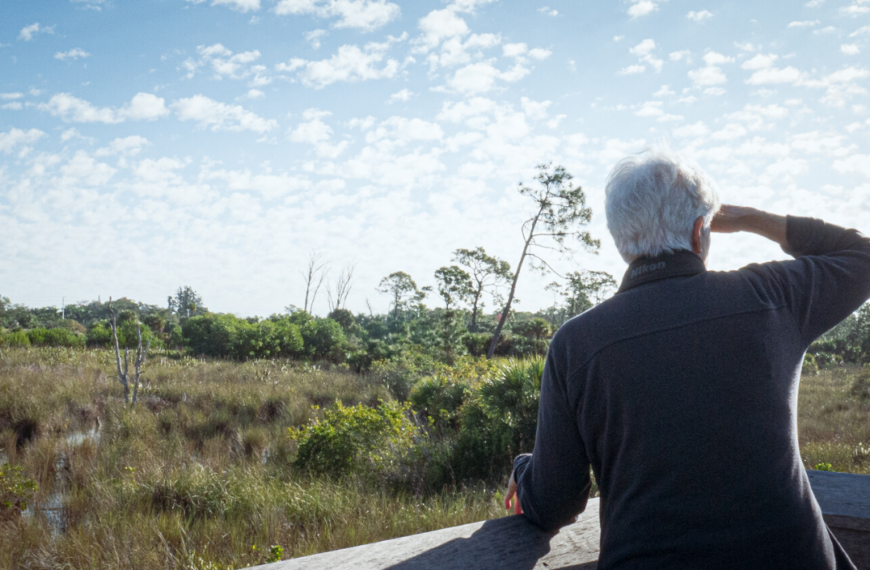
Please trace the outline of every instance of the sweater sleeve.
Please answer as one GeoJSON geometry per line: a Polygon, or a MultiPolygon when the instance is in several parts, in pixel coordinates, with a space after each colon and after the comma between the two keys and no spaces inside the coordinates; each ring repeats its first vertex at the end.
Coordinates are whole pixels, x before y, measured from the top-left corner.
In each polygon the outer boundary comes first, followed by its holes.
{"type": "Polygon", "coordinates": [[[530,521],[548,531],[554,530],[569,523],[585,509],[591,486],[590,465],[576,421],[576,415],[569,405],[566,391],[564,370],[556,364],[560,344],[554,339],[549,352],[542,379],[536,438],[533,454],[525,454],[517,457],[514,463],[514,475],[518,485],[518,496],[525,515],[530,521]]]}
{"type": "Polygon", "coordinates": [[[858,309],[870,296],[870,240],[855,229],[847,229],[815,219],[789,216],[787,220],[787,245],[782,249],[797,259],[790,261],[762,265],[773,279],[795,319],[804,343],[807,347],[814,340],[858,309]]]}

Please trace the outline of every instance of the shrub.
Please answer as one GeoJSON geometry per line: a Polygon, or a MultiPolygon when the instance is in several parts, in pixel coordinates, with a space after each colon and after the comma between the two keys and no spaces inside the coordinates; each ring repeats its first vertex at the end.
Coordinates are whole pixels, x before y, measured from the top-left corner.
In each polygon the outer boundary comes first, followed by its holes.
{"type": "Polygon", "coordinates": [[[476,357],[485,356],[488,348],[491,341],[492,335],[488,333],[471,333],[464,336],[464,341],[469,354],[476,357]]]}
{"type": "Polygon", "coordinates": [[[462,479],[497,479],[509,471],[511,461],[515,455],[532,450],[537,426],[537,415],[544,362],[542,358],[537,357],[526,360],[510,360],[491,378],[487,378],[482,381],[473,395],[462,408],[460,432],[455,451],[456,470],[462,479]]]}
{"type": "Polygon", "coordinates": [[[26,478],[22,473],[22,468],[4,463],[0,468],[0,520],[16,517],[27,508],[27,503],[35,493],[38,487],[34,480],[26,478]]]}
{"type": "Polygon", "coordinates": [[[804,373],[813,374],[818,373],[819,367],[814,356],[810,353],[806,353],[803,358],[802,371],[804,373]]]}
{"type": "Polygon", "coordinates": [[[402,402],[407,401],[412,386],[422,377],[433,373],[436,368],[436,363],[432,357],[417,350],[408,349],[392,359],[387,361],[380,361],[372,363],[371,374],[388,389],[393,397],[402,402]]]}
{"type": "Polygon", "coordinates": [[[308,321],[301,328],[301,332],[304,342],[305,350],[313,360],[328,360],[334,362],[340,362],[345,359],[344,348],[347,341],[346,336],[340,324],[329,318],[308,321]]]}
{"type": "Polygon", "coordinates": [[[108,347],[112,346],[113,342],[111,330],[107,327],[109,326],[103,322],[98,321],[94,322],[88,327],[86,335],[86,344],[90,347],[108,347]]]}
{"type": "Polygon", "coordinates": [[[0,335],[0,346],[15,347],[20,348],[29,347],[31,344],[28,335],[22,330],[18,330],[10,333],[0,335]]]}
{"type": "Polygon", "coordinates": [[[361,405],[346,408],[338,400],[333,407],[325,410],[320,420],[298,428],[288,428],[290,437],[298,443],[297,454],[294,464],[298,467],[315,473],[336,476],[355,474],[363,476],[382,475],[397,471],[413,450],[415,439],[421,435],[417,427],[408,416],[410,405],[394,402],[383,402],[375,408],[361,405]]]}
{"type": "Polygon", "coordinates": [[[48,329],[40,327],[26,331],[31,345],[41,346],[62,347],[83,347],[85,344],[85,337],[78,336],[71,331],[64,328],[56,328],[48,329]]]}

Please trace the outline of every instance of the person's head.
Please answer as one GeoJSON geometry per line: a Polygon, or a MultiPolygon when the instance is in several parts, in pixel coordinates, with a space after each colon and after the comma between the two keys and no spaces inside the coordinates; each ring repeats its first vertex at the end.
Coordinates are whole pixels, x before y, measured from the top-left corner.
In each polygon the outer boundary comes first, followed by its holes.
{"type": "Polygon", "coordinates": [[[629,262],[638,257],[650,257],[679,250],[696,251],[705,261],[710,245],[710,223],[720,204],[717,185],[703,170],[665,148],[650,148],[640,154],[627,157],[617,163],[608,177],[605,193],[605,208],[608,228],[614,238],[618,250],[625,261],[629,262]]]}

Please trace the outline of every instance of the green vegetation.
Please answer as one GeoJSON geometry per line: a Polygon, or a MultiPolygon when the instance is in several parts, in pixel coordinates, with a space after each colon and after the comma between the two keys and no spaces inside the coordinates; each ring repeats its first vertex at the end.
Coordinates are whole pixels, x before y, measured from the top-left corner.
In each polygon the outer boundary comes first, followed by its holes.
{"type": "MultiPolygon", "coordinates": [[[[420,353],[407,352],[394,359],[376,361],[368,373],[358,373],[346,364],[311,364],[283,358],[242,362],[195,358],[162,349],[152,351],[136,407],[126,406],[115,376],[114,353],[106,349],[0,347],[0,465],[0,519],[0,567],[137,568],[236,568],[406,535],[504,515],[498,501],[514,455],[532,449],[543,359],[494,359],[459,357],[452,366],[420,353]],[[392,394],[404,390],[405,402],[392,394]]],[[[798,397],[801,452],[806,467],[870,474],[870,373],[853,366],[806,374],[798,397]]]]}

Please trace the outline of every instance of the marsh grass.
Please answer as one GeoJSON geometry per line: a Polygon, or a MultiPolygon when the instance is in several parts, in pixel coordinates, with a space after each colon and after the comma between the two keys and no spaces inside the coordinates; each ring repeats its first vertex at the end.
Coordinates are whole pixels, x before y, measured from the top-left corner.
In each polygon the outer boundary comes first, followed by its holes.
{"type": "MultiPolygon", "coordinates": [[[[139,404],[134,410],[124,407],[121,387],[114,378],[112,353],[60,348],[33,348],[0,350],[0,452],[40,486],[24,515],[0,521],[0,568],[105,568],[226,570],[266,562],[272,545],[282,545],[285,559],[502,516],[497,496],[503,480],[468,487],[452,486],[430,494],[404,492],[354,475],[341,478],[313,477],[294,468],[295,445],[286,428],[304,426],[320,412],[312,408],[340,400],[346,407],[391,399],[381,380],[340,369],[328,369],[281,360],[240,363],[182,358],[167,352],[154,352],[146,367],[139,404]]],[[[863,397],[862,370],[841,368],[803,377],[799,397],[800,448],[806,468],[830,462],[833,470],[870,474],[870,398],[863,397]]]]}
{"type": "Polygon", "coordinates": [[[314,478],[291,467],[295,451],[286,429],[307,424],[318,412],[311,407],[341,401],[344,405],[373,404],[391,397],[380,381],[339,369],[329,370],[287,361],[224,362],[175,357],[169,353],[156,353],[148,362],[136,409],[124,407],[120,385],[114,380],[112,355],[106,351],[34,348],[0,351],[0,452],[38,483],[38,490],[25,514],[0,523],[0,568],[238,568],[266,562],[272,545],[282,545],[285,559],[491,518],[502,514],[492,496],[496,488],[478,487],[423,496],[400,492],[359,478],[314,478]]]}

